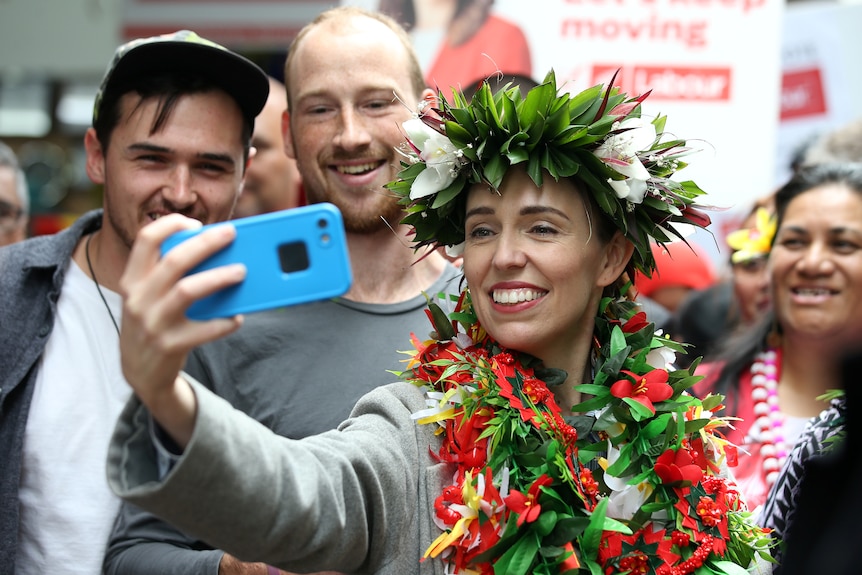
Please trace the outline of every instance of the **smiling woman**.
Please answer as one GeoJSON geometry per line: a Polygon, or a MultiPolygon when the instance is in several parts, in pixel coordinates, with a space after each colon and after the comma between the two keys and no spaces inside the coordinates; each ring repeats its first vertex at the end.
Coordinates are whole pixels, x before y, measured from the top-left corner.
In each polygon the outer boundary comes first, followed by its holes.
{"type": "Polygon", "coordinates": [[[427,388],[429,409],[418,415],[420,424],[439,423],[447,435],[438,457],[459,466],[454,480],[435,501],[437,524],[444,531],[425,553],[442,559],[449,571],[486,570],[509,573],[552,573],[577,569],[688,574],[706,562],[717,573],[732,572],[769,546],[769,538],[751,523],[733,485],[716,478],[727,445],[709,431],[718,424],[707,410],[719,404],[717,397],[701,403],[683,391],[696,380],[687,370],[673,370],[674,352],[682,348],[655,334],[655,328],[626,296],[630,294],[626,268],[652,273],[655,267],[649,242],[666,242],[676,235],[674,222],[702,224],[709,221],[696,207],[697,185],[669,180],[690,150],[682,140],[664,140],[664,118],[641,118],[642,100],[599,87],[574,96],[559,95],[553,73],[523,98],[517,88],[506,87],[494,94],[485,84],[469,103],[462,99],[422,113],[411,125],[408,158],[400,180],[389,185],[408,207],[418,245],[463,244],[464,268],[468,286],[452,318],[457,332],[435,320],[436,342],[420,344],[407,380],[427,388]],[[464,447],[478,443],[465,457],[464,447]],[[729,524],[741,528],[730,535],[729,524]]]}
{"type": "MultiPolygon", "coordinates": [[[[707,376],[697,392],[715,391],[727,395],[728,415],[742,418],[728,433],[728,439],[746,448],[740,455],[740,464],[734,472],[749,501],[757,505],[764,503],[788,454],[796,443],[807,422],[829,405],[819,397],[841,386],[839,368],[842,357],[862,340],[862,166],[851,164],[824,164],[803,169],[776,193],[777,228],[768,263],[774,309],[758,328],[750,330],[742,338],[731,341],[716,363],[705,367],[707,376]]],[[[785,497],[774,488],[769,498],[785,497]]]]}

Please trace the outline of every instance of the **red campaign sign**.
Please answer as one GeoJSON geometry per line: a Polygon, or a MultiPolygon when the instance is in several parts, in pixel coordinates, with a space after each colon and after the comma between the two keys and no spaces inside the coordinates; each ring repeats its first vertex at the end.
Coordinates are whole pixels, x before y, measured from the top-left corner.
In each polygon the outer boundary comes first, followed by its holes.
{"type": "Polygon", "coordinates": [[[784,120],[825,114],[827,110],[825,94],[820,68],[784,72],[782,79],[780,120],[784,120]]]}
{"type": "Polygon", "coordinates": [[[639,95],[651,90],[650,100],[693,101],[730,101],[732,73],[731,67],[694,67],[643,65],[625,65],[595,64],[592,69],[592,84],[609,82],[614,73],[619,70],[615,83],[625,92],[631,95],[639,95]]]}

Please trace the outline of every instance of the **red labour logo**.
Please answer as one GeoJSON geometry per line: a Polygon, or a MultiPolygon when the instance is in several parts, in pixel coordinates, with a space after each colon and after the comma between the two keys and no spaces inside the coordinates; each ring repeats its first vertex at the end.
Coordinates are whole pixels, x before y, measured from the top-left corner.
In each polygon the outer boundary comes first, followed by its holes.
{"type": "Polygon", "coordinates": [[[632,94],[641,94],[651,90],[650,100],[699,101],[729,101],[731,96],[732,82],[732,69],[728,66],[681,66],[598,64],[593,66],[592,84],[607,83],[615,70],[620,70],[617,83],[623,91],[632,94]]]}

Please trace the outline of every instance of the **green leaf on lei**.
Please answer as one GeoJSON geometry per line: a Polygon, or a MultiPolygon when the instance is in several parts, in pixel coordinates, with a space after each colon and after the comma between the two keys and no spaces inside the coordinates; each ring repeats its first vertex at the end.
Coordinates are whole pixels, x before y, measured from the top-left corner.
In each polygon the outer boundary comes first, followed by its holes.
{"type": "Polygon", "coordinates": [[[603,529],[606,517],[606,510],[608,501],[606,498],[601,500],[591,514],[591,521],[581,537],[581,547],[582,551],[586,557],[594,559],[597,555],[603,529]]]}
{"type": "Polygon", "coordinates": [[[651,418],[653,415],[653,411],[641,403],[629,397],[623,398],[623,400],[632,410],[632,417],[638,422],[651,418]]]}
{"type": "Polygon", "coordinates": [[[704,410],[713,411],[720,405],[722,404],[723,398],[721,395],[710,394],[702,399],[702,405],[704,410]]]}
{"type": "Polygon", "coordinates": [[[669,413],[665,413],[658,416],[647,424],[641,431],[640,436],[647,440],[652,439],[665,432],[669,422],[673,419],[673,415],[669,413]]]}
{"type": "Polygon", "coordinates": [[[527,536],[519,539],[499,558],[495,565],[495,573],[504,573],[508,575],[526,575],[529,571],[534,559],[540,548],[540,542],[538,538],[534,536],[527,536]]]}
{"type": "Polygon", "coordinates": [[[433,324],[438,340],[448,340],[455,336],[455,332],[448,315],[440,308],[440,306],[432,301],[428,301],[428,307],[431,313],[433,324]]]}

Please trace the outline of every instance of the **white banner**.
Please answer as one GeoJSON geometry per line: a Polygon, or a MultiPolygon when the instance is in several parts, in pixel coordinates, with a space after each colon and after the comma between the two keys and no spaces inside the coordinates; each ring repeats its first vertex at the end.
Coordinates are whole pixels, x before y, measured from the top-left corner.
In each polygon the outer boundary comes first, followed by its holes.
{"type": "Polygon", "coordinates": [[[780,0],[556,0],[543,10],[525,10],[523,0],[496,0],[495,10],[516,20],[527,33],[533,54],[534,76],[540,76],[553,66],[559,79],[569,80],[573,92],[601,82],[607,83],[616,69],[620,70],[616,83],[632,95],[652,91],[644,106],[646,113],[669,115],[667,130],[689,140],[704,150],[691,158],[691,165],[677,175],[682,179],[695,179],[709,195],[709,202],[729,209],[771,190],[773,183],[773,159],[780,87],[780,33],[784,2],[780,0]]]}
{"type": "Polygon", "coordinates": [[[858,96],[862,90],[862,75],[859,68],[859,59],[862,54],[862,4],[838,4],[817,2],[810,4],[795,4],[788,7],[784,22],[784,35],[782,57],[783,79],[781,101],[781,118],[777,148],[776,182],[783,182],[788,177],[791,160],[798,151],[813,139],[862,116],[862,100],[858,96]]]}

